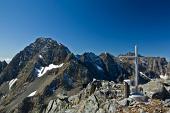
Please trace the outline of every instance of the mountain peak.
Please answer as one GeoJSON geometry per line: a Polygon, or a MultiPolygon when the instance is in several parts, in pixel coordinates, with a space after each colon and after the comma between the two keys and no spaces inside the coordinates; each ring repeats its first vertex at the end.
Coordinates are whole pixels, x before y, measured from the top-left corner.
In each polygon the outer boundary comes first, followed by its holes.
{"type": "Polygon", "coordinates": [[[41,46],[48,45],[60,45],[56,42],[58,41],[56,41],[51,38],[49,38],[39,37],[39,39],[38,37],[34,43],[32,43],[32,46],[37,46],[37,45],[41,46]]]}
{"type": "Polygon", "coordinates": [[[38,38],[37,38],[35,42],[57,42],[51,38],[40,37],[38,38]]]}
{"type": "Polygon", "coordinates": [[[8,65],[6,61],[4,60],[5,61],[0,61],[0,74],[2,70],[8,65]]]}
{"type": "Polygon", "coordinates": [[[17,77],[25,68],[29,63],[29,71],[28,69],[26,70],[27,72],[30,71],[30,73],[34,70],[34,66],[35,67],[39,64],[41,64],[43,66],[48,66],[49,64],[53,64],[53,63],[57,65],[63,63],[65,60],[67,56],[67,55],[71,53],[68,48],[61,44],[58,44],[57,41],[54,40],[50,38],[45,38],[39,37],[41,38],[37,38],[35,42],[32,43],[25,48],[16,55],[9,64],[6,69],[2,71],[0,75],[0,83],[1,85],[4,81],[8,81],[12,79],[17,77]],[[40,61],[39,55],[40,56],[42,57],[40,61]]]}

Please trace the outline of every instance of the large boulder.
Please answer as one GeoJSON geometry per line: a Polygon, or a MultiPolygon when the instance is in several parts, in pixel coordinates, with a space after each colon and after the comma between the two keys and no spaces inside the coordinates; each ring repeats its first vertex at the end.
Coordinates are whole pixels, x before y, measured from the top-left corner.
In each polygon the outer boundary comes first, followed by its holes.
{"type": "Polygon", "coordinates": [[[165,101],[163,100],[170,99],[170,91],[169,93],[165,87],[163,87],[157,92],[156,92],[152,95],[152,99],[159,99],[165,101]]]}
{"type": "Polygon", "coordinates": [[[96,113],[97,112],[99,108],[99,104],[97,98],[96,99],[95,95],[91,95],[87,100],[84,105],[84,109],[81,111],[84,113],[96,113]]]}

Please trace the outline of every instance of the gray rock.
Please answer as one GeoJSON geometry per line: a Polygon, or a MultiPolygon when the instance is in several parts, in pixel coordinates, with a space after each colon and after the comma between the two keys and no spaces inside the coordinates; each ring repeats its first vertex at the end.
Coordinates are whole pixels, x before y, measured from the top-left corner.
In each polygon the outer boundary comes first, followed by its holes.
{"type": "Polygon", "coordinates": [[[117,109],[118,103],[117,105],[116,100],[110,100],[106,102],[105,101],[103,108],[106,112],[107,113],[117,113],[117,109]]]}
{"type": "Polygon", "coordinates": [[[81,112],[86,113],[96,113],[98,111],[99,107],[99,103],[98,103],[96,98],[95,95],[91,95],[87,100],[85,103],[84,108],[85,109],[81,112]]]}
{"type": "Polygon", "coordinates": [[[159,99],[165,101],[163,100],[170,99],[170,93],[165,89],[167,88],[163,87],[159,90],[161,91],[156,92],[152,95],[152,99],[159,99]]]}
{"type": "Polygon", "coordinates": [[[48,105],[46,111],[46,113],[49,113],[51,109],[51,108],[53,105],[54,100],[51,100],[48,105]]]}
{"type": "Polygon", "coordinates": [[[48,105],[46,111],[45,109],[46,112],[44,113],[62,113],[68,108],[68,104],[63,100],[63,101],[59,99],[55,100],[51,100],[48,105]]]}
{"type": "Polygon", "coordinates": [[[100,108],[96,113],[107,113],[102,109],[100,108]]]}
{"type": "Polygon", "coordinates": [[[120,101],[118,101],[118,105],[119,104],[122,106],[128,106],[130,102],[126,97],[125,99],[124,99],[120,101]]]}
{"type": "Polygon", "coordinates": [[[170,99],[166,99],[164,102],[164,106],[166,107],[170,107],[170,99]]]}
{"type": "Polygon", "coordinates": [[[76,95],[69,97],[68,100],[72,105],[75,105],[79,103],[80,99],[80,95],[76,95]]]}
{"type": "Polygon", "coordinates": [[[54,100],[53,103],[51,107],[51,109],[49,113],[54,113],[57,108],[57,104],[54,100]]]}

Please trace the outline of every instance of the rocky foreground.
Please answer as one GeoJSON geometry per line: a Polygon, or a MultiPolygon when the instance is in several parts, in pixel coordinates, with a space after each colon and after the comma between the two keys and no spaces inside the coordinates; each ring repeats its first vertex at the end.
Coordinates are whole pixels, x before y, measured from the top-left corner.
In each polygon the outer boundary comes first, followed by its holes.
{"type": "Polygon", "coordinates": [[[47,107],[43,111],[43,113],[169,113],[170,111],[170,100],[166,99],[168,100],[163,101],[156,99],[152,99],[152,97],[147,97],[149,98],[148,102],[136,102],[132,99],[128,98],[124,98],[122,94],[123,94],[124,89],[123,84],[115,84],[114,82],[102,81],[98,81],[96,80],[91,83],[88,84],[87,88],[84,89],[79,93],[77,95],[71,96],[58,95],[55,100],[50,100],[47,107]]]}

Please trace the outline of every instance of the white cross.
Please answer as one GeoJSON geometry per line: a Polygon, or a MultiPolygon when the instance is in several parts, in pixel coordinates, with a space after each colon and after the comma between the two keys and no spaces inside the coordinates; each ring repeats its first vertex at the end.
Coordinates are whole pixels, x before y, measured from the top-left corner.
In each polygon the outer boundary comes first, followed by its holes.
{"type": "Polygon", "coordinates": [[[137,93],[138,89],[138,49],[136,44],[135,47],[135,56],[118,56],[121,58],[134,58],[135,62],[135,88],[137,93]]]}

